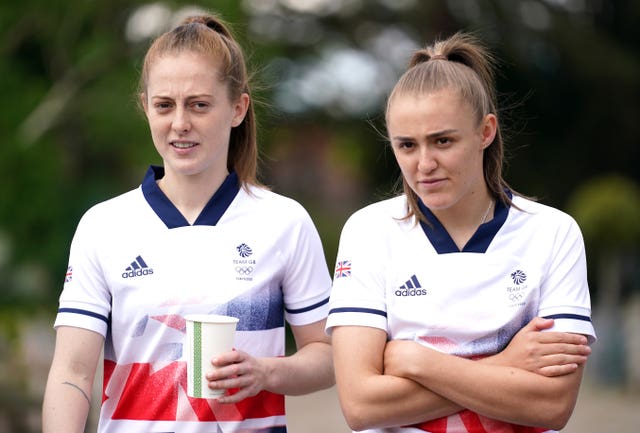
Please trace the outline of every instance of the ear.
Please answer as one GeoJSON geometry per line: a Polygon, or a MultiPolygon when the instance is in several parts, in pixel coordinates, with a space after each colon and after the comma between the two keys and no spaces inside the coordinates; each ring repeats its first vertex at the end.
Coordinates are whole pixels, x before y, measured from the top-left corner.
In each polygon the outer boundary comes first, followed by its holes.
{"type": "Polygon", "coordinates": [[[235,127],[241,124],[245,117],[249,107],[250,101],[249,95],[246,93],[242,93],[238,99],[235,103],[234,108],[234,116],[232,120],[232,127],[235,127]]]}
{"type": "Polygon", "coordinates": [[[143,92],[139,94],[139,97],[140,103],[146,116],[148,117],[148,104],[147,100],[146,93],[143,92]]]}
{"type": "Polygon", "coordinates": [[[486,115],[482,121],[480,133],[482,142],[481,148],[484,149],[491,145],[495,138],[497,131],[497,117],[491,113],[486,115]]]}

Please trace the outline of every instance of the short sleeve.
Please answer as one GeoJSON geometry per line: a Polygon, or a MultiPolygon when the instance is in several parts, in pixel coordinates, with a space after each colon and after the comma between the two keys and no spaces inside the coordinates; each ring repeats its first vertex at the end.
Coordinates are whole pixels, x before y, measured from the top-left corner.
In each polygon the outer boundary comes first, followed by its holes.
{"type": "Polygon", "coordinates": [[[328,313],[328,305],[331,283],[323,248],[318,232],[309,215],[301,206],[297,205],[296,217],[287,234],[289,238],[286,269],[283,281],[283,286],[286,320],[292,325],[305,325],[325,319],[328,313]]]}
{"type": "Polygon", "coordinates": [[[384,240],[381,234],[384,230],[379,226],[372,233],[371,229],[375,227],[367,213],[360,211],[350,217],[344,226],[341,234],[334,273],[330,304],[330,310],[326,328],[328,333],[336,326],[367,326],[381,329],[388,333],[387,320],[387,307],[385,295],[386,280],[385,275],[387,260],[384,259],[390,250],[384,247],[384,240]]]}
{"type": "Polygon", "coordinates": [[[73,326],[91,330],[106,336],[111,305],[111,295],[103,274],[97,253],[101,242],[99,238],[104,231],[92,208],[81,219],[72,240],[70,248],[68,267],[62,292],[59,298],[59,307],[54,327],[65,326],[73,326]]]}
{"type": "Polygon", "coordinates": [[[591,310],[590,297],[587,276],[585,248],[581,232],[576,222],[569,215],[563,214],[564,219],[558,227],[551,248],[552,253],[549,264],[548,272],[541,284],[540,304],[538,314],[543,317],[554,319],[555,324],[551,331],[579,333],[587,336],[590,344],[596,340],[596,335],[591,319],[591,310]]]}

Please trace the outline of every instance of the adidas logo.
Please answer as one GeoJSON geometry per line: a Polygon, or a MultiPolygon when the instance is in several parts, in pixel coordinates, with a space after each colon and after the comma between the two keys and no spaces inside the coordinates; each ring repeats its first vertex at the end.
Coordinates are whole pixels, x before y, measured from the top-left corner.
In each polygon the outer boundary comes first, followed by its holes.
{"type": "Polygon", "coordinates": [[[426,289],[423,289],[415,274],[394,292],[396,296],[411,296],[409,297],[426,295],[427,293],[426,289]]]}
{"type": "Polygon", "coordinates": [[[139,276],[148,275],[153,274],[153,269],[148,266],[141,256],[137,256],[135,260],[128,266],[122,274],[122,278],[133,278],[139,276]]]}

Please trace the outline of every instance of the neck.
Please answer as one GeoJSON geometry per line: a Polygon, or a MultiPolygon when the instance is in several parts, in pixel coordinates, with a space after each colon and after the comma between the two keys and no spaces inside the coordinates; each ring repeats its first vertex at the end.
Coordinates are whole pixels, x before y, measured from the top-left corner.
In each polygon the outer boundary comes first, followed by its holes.
{"type": "Polygon", "coordinates": [[[465,203],[460,203],[456,206],[445,209],[435,210],[431,210],[445,228],[458,247],[462,249],[469,240],[481,225],[491,220],[493,217],[492,211],[494,207],[494,200],[487,191],[472,199],[467,199],[465,203]]]}
{"type": "Polygon", "coordinates": [[[222,184],[228,174],[223,173],[214,177],[215,178],[196,175],[188,176],[179,175],[177,176],[171,173],[165,173],[164,177],[158,181],[158,186],[191,225],[195,221],[211,198],[222,184]]]}
{"type": "Polygon", "coordinates": [[[494,204],[494,200],[490,199],[489,202],[489,204],[481,220],[479,225],[481,225],[485,223],[490,214],[490,210],[492,209],[494,204]]]}

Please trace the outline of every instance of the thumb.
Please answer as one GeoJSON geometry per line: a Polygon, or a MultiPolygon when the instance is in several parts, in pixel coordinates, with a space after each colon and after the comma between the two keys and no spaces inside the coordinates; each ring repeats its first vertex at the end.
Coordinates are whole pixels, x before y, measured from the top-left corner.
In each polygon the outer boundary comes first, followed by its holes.
{"type": "Polygon", "coordinates": [[[555,320],[551,319],[547,319],[540,317],[534,317],[536,318],[532,319],[526,327],[530,327],[531,330],[539,331],[547,329],[550,329],[553,325],[555,320]]]}

